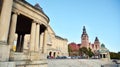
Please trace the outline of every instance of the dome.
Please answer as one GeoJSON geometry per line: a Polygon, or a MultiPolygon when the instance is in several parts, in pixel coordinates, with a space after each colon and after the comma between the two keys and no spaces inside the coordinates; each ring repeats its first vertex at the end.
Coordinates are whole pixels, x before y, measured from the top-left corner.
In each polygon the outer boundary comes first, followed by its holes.
{"type": "Polygon", "coordinates": [[[105,46],[104,44],[101,44],[101,48],[97,51],[100,53],[108,53],[109,51],[105,46]]]}
{"type": "Polygon", "coordinates": [[[103,44],[101,44],[101,47],[105,48],[105,45],[103,44]]]}

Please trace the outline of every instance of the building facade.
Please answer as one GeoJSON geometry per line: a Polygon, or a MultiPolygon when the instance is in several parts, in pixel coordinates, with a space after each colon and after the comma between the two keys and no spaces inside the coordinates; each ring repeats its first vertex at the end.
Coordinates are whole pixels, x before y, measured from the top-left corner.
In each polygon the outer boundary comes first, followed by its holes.
{"type": "Polygon", "coordinates": [[[98,50],[99,54],[99,56],[102,60],[107,61],[111,60],[110,59],[110,55],[109,51],[105,46],[104,44],[101,44],[101,48],[98,50]]]}
{"type": "Polygon", "coordinates": [[[96,52],[100,49],[100,43],[98,37],[96,37],[93,44],[89,41],[89,37],[86,31],[86,29],[84,25],[83,27],[83,31],[81,37],[81,43],[80,48],[85,47],[88,49],[88,48],[93,49],[91,50],[95,53],[96,52]]]}
{"type": "Polygon", "coordinates": [[[73,43],[75,42],[68,44],[69,57],[70,56],[81,56],[80,52],[79,54],[80,48],[85,47],[88,49],[90,48],[91,50],[94,54],[94,58],[99,58],[103,60],[110,60],[110,56],[109,51],[105,46],[106,45],[102,44],[100,46],[100,42],[98,38],[96,37],[94,41],[94,43],[89,42],[89,37],[86,31],[86,29],[84,25],[83,27],[83,31],[81,37],[81,43],[79,44],[73,43]]]}
{"type": "Polygon", "coordinates": [[[75,55],[80,56],[79,53],[79,49],[83,47],[86,47],[88,50],[90,48],[94,54],[98,56],[98,51],[100,48],[100,43],[98,38],[96,36],[94,43],[92,43],[89,41],[89,37],[86,31],[86,29],[84,25],[83,27],[83,31],[81,37],[81,43],[80,44],[70,43],[69,46],[72,50],[72,52],[68,54],[70,54],[70,56],[77,56],[75,55]]]}
{"type": "Polygon", "coordinates": [[[81,47],[77,44],[73,42],[71,43],[69,43],[68,46],[69,56],[79,56],[79,49],[81,47]]]}
{"type": "Polygon", "coordinates": [[[44,13],[41,7],[37,4],[34,6],[30,4],[24,0],[0,0],[0,66],[3,67],[47,67],[47,63],[46,59],[47,53],[47,42],[48,34],[49,20],[48,16],[44,13]],[[15,45],[17,47],[12,47],[15,45]]]}
{"type": "Polygon", "coordinates": [[[49,28],[48,30],[49,34],[48,36],[49,36],[48,40],[48,44],[47,55],[49,58],[55,58],[59,56],[68,56],[68,45],[67,44],[68,40],[65,38],[59,37],[61,36],[56,36],[56,35],[52,29],[53,28],[49,28]]]}

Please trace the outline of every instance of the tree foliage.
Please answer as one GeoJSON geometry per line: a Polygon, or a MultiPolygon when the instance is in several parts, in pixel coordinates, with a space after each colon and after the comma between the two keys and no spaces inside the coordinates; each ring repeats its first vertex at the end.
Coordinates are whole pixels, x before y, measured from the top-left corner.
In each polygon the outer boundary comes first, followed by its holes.
{"type": "Polygon", "coordinates": [[[68,52],[70,56],[70,52],[72,52],[71,48],[68,44],[68,52]]]}
{"type": "Polygon", "coordinates": [[[119,53],[111,52],[110,51],[110,55],[111,59],[120,59],[120,53],[118,52],[119,53]]]}
{"type": "Polygon", "coordinates": [[[80,55],[84,55],[84,54],[90,57],[92,57],[94,54],[89,47],[88,49],[85,47],[83,47],[79,49],[79,53],[80,55]]]}
{"type": "Polygon", "coordinates": [[[91,57],[94,55],[94,54],[89,47],[88,52],[88,56],[91,57]]]}
{"type": "Polygon", "coordinates": [[[120,54],[120,51],[117,53],[120,54]]]}

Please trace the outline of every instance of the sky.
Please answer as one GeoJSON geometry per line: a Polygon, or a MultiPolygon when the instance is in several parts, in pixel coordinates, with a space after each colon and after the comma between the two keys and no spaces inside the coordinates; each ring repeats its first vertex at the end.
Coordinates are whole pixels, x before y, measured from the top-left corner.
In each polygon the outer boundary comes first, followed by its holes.
{"type": "Polygon", "coordinates": [[[56,34],[57,35],[68,39],[68,43],[74,42],[78,44],[79,43],[81,43],[81,37],[83,26],[87,27],[86,28],[87,33],[89,37],[89,41],[92,43],[94,43],[95,37],[97,36],[101,44],[105,44],[106,48],[107,48],[112,52],[116,52],[120,51],[120,0],[27,0],[30,4],[35,5],[37,3],[41,6],[46,15],[50,18],[50,25],[56,34]]]}

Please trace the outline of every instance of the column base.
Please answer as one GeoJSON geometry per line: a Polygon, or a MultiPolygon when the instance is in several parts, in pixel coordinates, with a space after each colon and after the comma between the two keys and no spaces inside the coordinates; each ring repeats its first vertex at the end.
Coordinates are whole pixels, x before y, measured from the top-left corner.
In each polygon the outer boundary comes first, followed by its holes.
{"type": "Polygon", "coordinates": [[[38,52],[33,52],[35,51],[31,52],[30,53],[30,59],[31,61],[36,60],[40,60],[40,53],[38,52]]]}
{"type": "Polygon", "coordinates": [[[47,59],[47,54],[40,53],[40,59],[47,59]]]}
{"type": "Polygon", "coordinates": [[[16,67],[15,64],[15,62],[0,62],[0,67],[16,67]]]}
{"type": "Polygon", "coordinates": [[[29,55],[21,52],[22,53],[18,52],[11,51],[10,54],[10,59],[8,60],[13,61],[18,61],[29,60],[29,55]]]}
{"type": "Polygon", "coordinates": [[[9,59],[10,47],[10,45],[7,45],[3,43],[0,43],[0,61],[8,61],[9,59]]]}
{"type": "Polygon", "coordinates": [[[5,41],[0,41],[0,45],[7,45],[7,42],[5,41]]]}

